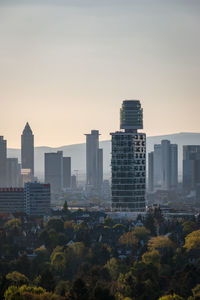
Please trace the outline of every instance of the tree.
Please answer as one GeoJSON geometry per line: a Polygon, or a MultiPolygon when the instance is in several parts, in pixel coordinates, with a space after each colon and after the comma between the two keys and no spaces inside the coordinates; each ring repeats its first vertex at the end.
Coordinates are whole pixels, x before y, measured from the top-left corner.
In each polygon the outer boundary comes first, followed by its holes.
{"type": "Polygon", "coordinates": [[[136,238],[140,240],[145,240],[143,241],[147,240],[147,239],[150,234],[150,230],[147,229],[143,226],[138,226],[134,228],[133,231],[134,234],[136,238]]]}
{"type": "Polygon", "coordinates": [[[150,250],[152,251],[145,252],[142,256],[142,261],[146,264],[152,264],[159,268],[160,268],[160,257],[161,259],[159,252],[156,250],[150,250]]]}
{"type": "Polygon", "coordinates": [[[69,292],[66,296],[66,300],[88,300],[89,298],[89,293],[84,281],[83,280],[79,278],[80,279],[75,280],[72,287],[69,292]]]}
{"type": "Polygon", "coordinates": [[[194,231],[186,236],[185,240],[185,244],[184,247],[185,247],[187,251],[189,251],[193,249],[200,249],[200,230],[195,230],[197,231],[194,231]]]}
{"type": "Polygon", "coordinates": [[[10,285],[19,286],[23,285],[27,285],[29,283],[29,279],[24,275],[16,271],[15,271],[11,273],[9,273],[6,275],[6,279],[10,282],[10,285]]]}
{"type": "Polygon", "coordinates": [[[130,231],[132,232],[124,233],[119,239],[119,244],[126,246],[137,247],[138,245],[138,240],[135,235],[134,232],[135,231],[130,231]]]}
{"type": "Polygon", "coordinates": [[[150,250],[161,249],[174,248],[175,245],[174,244],[167,236],[156,236],[158,237],[153,237],[149,240],[148,245],[148,249],[150,250]]]}
{"type": "Polygon", "coordinates": [[[49,291],[53,291],[55,287],[55,280],[52,272],[48,269],[44,270],[41,274],[42,275],[39,275],[37,279],[38,285],[45,289],[45,290],[49,291]]]}
{"type": "Polygon", "coordinates": [[[192,232],[196,230],[197,228],[197,226],[195,222],[190,220],[188,221],[187,221],[182,224],[183,228],[183,231],[184,235],[187,235],[192,232]]]}
{"type": "Polygon", "coordinates": [[[38,295],[42,294],[46,292],[43,288],[39,287],[35,287],[24,285],[20,287],[14,286],[10,285],[12,286],[9,286],[7,290],[6,290],[4,294],[5,300],[24,300],[28,298],[23,298],[23,293],[27,292],[38,295]]]}
{"type": "Polygon", "coordinates": [[[56,286],[55,291],[56,294],[61,296],[65,296],[70,289],[70,285],[69,281],[64,281],[62,280],[61,282],[60,280],[56,286]]]}
{"type": "Polygon", "coordinates": [[[160,297],[158,300],[183,300],[185,299],[176,294],[172,294],[174,295],[168,295],[160,297]]]}
{"type": "Polygon", "coordinates": [[[64,271],[64,270],[66,266],[66,261],[65,254],[62,250],[62,247],[59,246],[55,248],[51,256],[51,263],[55,269],[56,271],[60,272],[64,271]]]}
{"type": "Polygon", "coordinates": [[[113,280],[117,280],[118,277],[120,273],[124,272],[125,270],[124,264],[120,261],[115,258],[111,258],[106,264],[105,267],[108,271],[110,275],[113,280]]]}

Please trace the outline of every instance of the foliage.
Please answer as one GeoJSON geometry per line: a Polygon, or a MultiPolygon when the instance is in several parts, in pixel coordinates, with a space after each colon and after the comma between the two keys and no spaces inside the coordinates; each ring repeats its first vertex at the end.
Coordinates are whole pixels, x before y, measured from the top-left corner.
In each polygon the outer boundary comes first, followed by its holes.
{"type": "Polygon", "coordinates": [[[148,249],[150,250],[161,249],[170,248],[174,248],[175,246],[173,242],[168,238],[170,237],[164,236],[158,236],[156,237],[152,237],[148,242],[148,249]]]}
{"type": "Polygon", "coordinates": [[[19,286],[23,285],[27,285],[29,283],[29,279],[24,275],[16,271],[15,271],[11,273],[9,273],[6,275],[6,279],[10,282],[11,285],[19,286]]]}
{"type": "Polygon", "coordinates": [[[159,298],[159,300],[185,300],[183,298],[178,295],[174,294],[172,295],[167,295],[159,298]]]}
{"type": "Polygon", "coordinates": [[[184,246],[187,250],[188,251],[192,250],[193,249],[200,249],[200,230],[195,230],[197,231],[194,231],[186,236],[185,240],[185,244],[184,246]]]}

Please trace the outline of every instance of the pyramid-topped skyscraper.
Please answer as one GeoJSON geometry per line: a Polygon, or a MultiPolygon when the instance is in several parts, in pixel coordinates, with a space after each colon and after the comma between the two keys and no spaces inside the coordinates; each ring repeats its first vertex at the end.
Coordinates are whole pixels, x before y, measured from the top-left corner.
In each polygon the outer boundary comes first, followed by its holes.
{"type": "Polygon", "coordinates": [[[31,175],[34,176],[34,136],[32,132],[31,128],[28,122],[27,122],[21,136],[21,159],[22,169],[30,169],[31,171],[31,175]]]}

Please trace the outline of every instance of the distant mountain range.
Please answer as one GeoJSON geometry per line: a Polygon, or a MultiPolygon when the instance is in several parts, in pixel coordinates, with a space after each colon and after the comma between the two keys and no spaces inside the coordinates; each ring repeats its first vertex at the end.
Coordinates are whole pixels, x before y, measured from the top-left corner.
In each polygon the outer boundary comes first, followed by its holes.
{"type": "MultiPolygon", "coordinates": [[[[84,174],[86,166],[86,147],[85,142],[81,144],[77,144],[59,147],[55,148],[49,147],[43,146],[45,147],[35,147],[35,175],[42,179],[43,179],[44,169],[44,153],[49,152],[63,151],[64,156],[72,156],[72,170],[79,170],[79,174],[84,174]]],[[[160,143],[164,139],[170,140],[172,144],[173,143],[178,144],[179,158],[179,175],[182,171],[182,149],[183,145],[200,145],[200,133],[177,133],[173,134],[147,137],[147,153],[153,150],[155,144],[160,143]]],[[[100,147],[103,148],[104,160],[104,171],[109,177],[110,169],[111,145],[110,140],[100,141],[100,147]]],[[[19,161],[21,160],[20,155],[20,149],[8,149],[8,157],[18,157],[19,161]]]]}

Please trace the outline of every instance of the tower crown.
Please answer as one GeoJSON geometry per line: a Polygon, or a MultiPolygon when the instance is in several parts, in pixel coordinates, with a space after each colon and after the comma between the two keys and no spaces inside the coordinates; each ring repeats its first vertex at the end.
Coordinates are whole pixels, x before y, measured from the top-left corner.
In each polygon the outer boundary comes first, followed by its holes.
{"type": "Polygon", "coordinates": [[[32,135],[33,134],[29,124],[28,121],[25,126],[23,131],[23,135],[32,135]]]}
{"type": "Polygon", "coordinates": [[[141,107],[140,101],[138,100],[124,100],[122,104],[122,106],[120,110],[120,128],[123,129],[127,130],[132,129],[143,129],[143,110],[141,107]]]}

